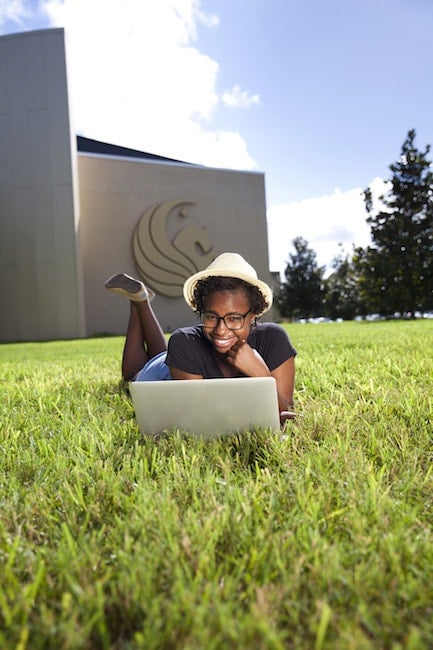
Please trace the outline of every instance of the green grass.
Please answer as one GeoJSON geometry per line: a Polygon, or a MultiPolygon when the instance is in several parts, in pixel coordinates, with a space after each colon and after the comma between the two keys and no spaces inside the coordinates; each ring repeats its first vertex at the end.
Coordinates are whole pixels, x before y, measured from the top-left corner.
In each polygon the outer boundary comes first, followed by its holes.
{"type": "Polygon", "coordinates": [[[291,325],[287,328],[298,351],[296,402],[302,417],[288,424],[285,438],[264,431],[208,442],[173,434],[155,442],[138,434],[131,403],[118,380],[122,338],[32,344],[0,345],[0,648],[33,650],[41,648],[185,649],[348,649],[387,648],[419,650],[433,647],[433,476],[432,469],[433,321],[291,325]]]}

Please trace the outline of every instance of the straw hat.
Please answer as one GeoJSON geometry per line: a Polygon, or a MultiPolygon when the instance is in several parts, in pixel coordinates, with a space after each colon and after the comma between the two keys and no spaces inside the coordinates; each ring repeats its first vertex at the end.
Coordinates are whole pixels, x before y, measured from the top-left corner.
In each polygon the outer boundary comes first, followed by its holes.
{"type": "Polygon", "coordinates": [[[258,279],[256,271],[240,254],[227,252],[220,255],[205,269],[194,274],[185,281],[183,288],[184,297],[188,305],[193,309],[193,297],[196,284],[200,280],[212,276],[217,276],[230,277],[242,280],[258,288],[268,304],[268,307],[261,313],[265,313],[271,307],[273,300],[273,294],[271,288],[264,282],[258,279]]]}

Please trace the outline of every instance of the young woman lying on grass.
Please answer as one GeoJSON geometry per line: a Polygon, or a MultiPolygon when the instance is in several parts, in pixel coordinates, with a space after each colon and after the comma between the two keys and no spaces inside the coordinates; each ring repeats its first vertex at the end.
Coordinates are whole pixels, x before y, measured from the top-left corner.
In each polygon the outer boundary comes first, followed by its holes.
{"type": "Polygon", "coordinates": [[[206,269],[195,274],[185,281],[183,291],[186,302],[200,317],[201,324],[177,329],[170,337],[168,346],[163,332],[150,304],[155,294],[141,282],[125,274],[115,274],[105,284],[106,288],[126,296],[130,301],[130,314],[122,361],[122,373],[125,381],[142,381],[178,379],[202,379],[245,376],[252,377],[272,376],[276,379],[281,423],[292,418],[296,352],[283,328],[274,323],[258,323],[256,319],[271,308],[273,297],[270,287],[258,278],[255,270],[241,255],[234,253],[222,253],[206,269]]]}

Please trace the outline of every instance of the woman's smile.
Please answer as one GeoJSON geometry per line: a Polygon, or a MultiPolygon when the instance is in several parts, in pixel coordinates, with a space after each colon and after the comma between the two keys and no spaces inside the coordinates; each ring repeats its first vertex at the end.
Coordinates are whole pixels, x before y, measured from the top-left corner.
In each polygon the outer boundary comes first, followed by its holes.
{"type": "Polygon", "coordinates": [[[232,335],[230,338],[222,338],[212,334],[211,333],[209,337],[215,347],[220,349],[225,352],[233,346],[238,339],[238,337],[232,335]]]}

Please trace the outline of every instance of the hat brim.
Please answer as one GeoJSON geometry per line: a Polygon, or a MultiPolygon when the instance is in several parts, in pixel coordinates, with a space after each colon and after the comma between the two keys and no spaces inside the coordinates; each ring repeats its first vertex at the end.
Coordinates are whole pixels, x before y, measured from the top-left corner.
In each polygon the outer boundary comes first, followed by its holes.
{"type": "Polygon", "coordinates": [[[257,316],[264,314],[271,308],[273,301],[273,293],[270,287],[264,282],[247,274],[240,272],[235,273],[231,270],[216,269],[215,271],[207,269],[198,272],[187,279],[183,286],[183,292],[184,298],[189,307],[194,310],[193,299],[195,287],[198,281],[210,277],[231,277],[242,280],[258,288],[269,305],[257,316]]]}

